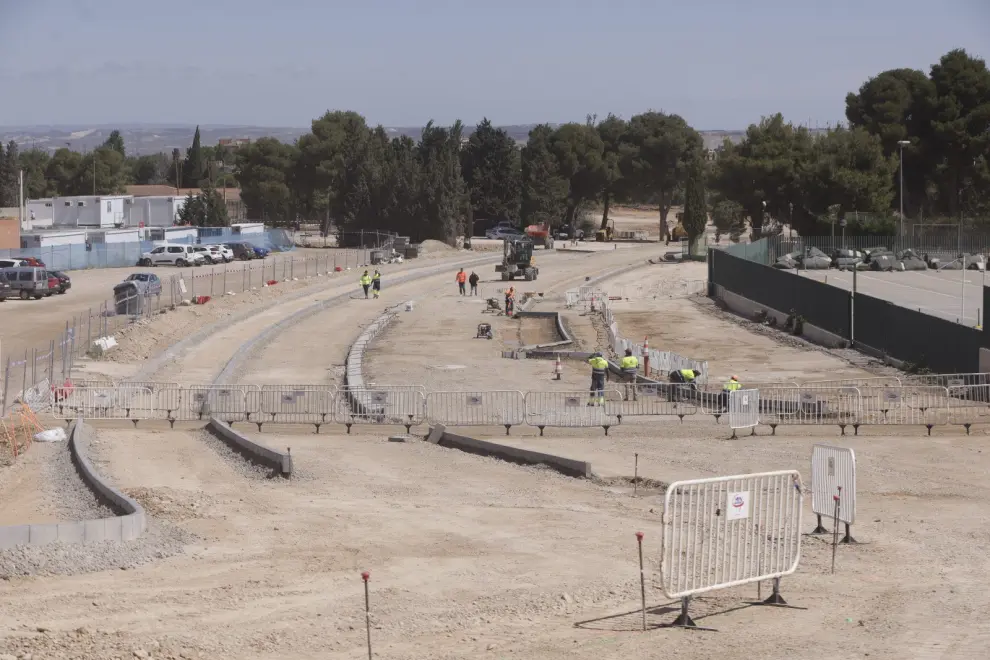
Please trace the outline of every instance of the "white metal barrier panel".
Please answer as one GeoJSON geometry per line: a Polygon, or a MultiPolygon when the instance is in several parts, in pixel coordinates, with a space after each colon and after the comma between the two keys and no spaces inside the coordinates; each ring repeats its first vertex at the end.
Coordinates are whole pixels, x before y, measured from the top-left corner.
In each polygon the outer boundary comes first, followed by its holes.
{"type": "Polygon", "coordinates": [[[754,429],[760,422],[760,391],[753,389],[745,389],[728,392],[728,414],[729,426],[735,436],[735,431],[739,429],[750,428],[754,429]]]}
{"type": "Polygon", "coordinates": [[[619,391],[611,387],[606,386],[601,397],[594,395],[589,391],[575,392],[558,392],[530,391],[525,394],[526,421],[528,425],[538,427],[542,436],[545,427],[603,427],[607,435],[608,428],[619,423],[618,417],[608,412],[608,401],[619,401],[623,397],[619,391]],[[600,399],[605,398],[604,404],[600,399]]]}
{"type": "Polygon", "coordinates": [[[851,386],[835,387],[787,387],[765,386],[760,388],[761,423],[772,427],[775,432],[777,425],[837,425],[841,427],[859,424],[862,414],[862,397],[860,389],[851,386]]]}
{"type": "Polygon", "coordinates": [[[664,532],[660,556],[660,578],[662,591],[668,598],[681,598],[774,578],[776,596],[779,578],[793,573],[799,564],[801,545],[801,525],[804,495],[799,471],[789,470],[676,482],[667,487],[663,513],[664,532]]]}
{"type": "Polygon", "coordinates": [[[75,387],[65,391],[64,395],[55,407],[55,412],[60,415],[96,420],[103,419],[128,419],[134,421],[156,418],[155,396],[150,388],[121,385],[112,385],[108,387],[75,387]]]}
{"type": "Polygon", "coordinates": [[[962,373],[958,374],[929,374],[908,376],[904,385],[912,385],[937,386],[949,388],[951,393],[951,388],[955,387],[976,386],[983,386],[990,385],[990,373],[962,373]]]}
{"type": "Polygon", "coordinates": [[[668,383],[652,384],[635,384],[629,383],[616,386],[623,396],[620,400],[607,399],[605,407],[607,413],[617,418],[639,416],[676,416],[682,419],[686,416],[698,414],[697,402],[688,397],[681,396],[677,385],[668,383]]]}
{"type": "Polygon", "coordinates": [[[425,394],[423,388],[416,386],[376,386],[361,388],[345,387],[338,392],[335,419],[339,423],[345,424],[349,433],[353,424],[403,425],[409,430],[411,426],[422,424],[425,419],[425,394]]]}
{"type": "Polygon", "coordinates": [[[859,424],[896,425],[923,425],[928,427],[930,433],[932,426],[948,423],[948,406],[949,396],[946,387],[906,386],[905,387],[861,388],[863,405],[863,412],[859,424]]]}
{"type": "Polygon", "coordinates": [[[314,424],[318,430],[321,425],[333,422],[335,406],[336,387],[332,385],[263,385],[260,390],[247,392],[248,409],[256,416],[253,420],[260,429],[263,423],[297,423],[314,424]]]}
{"type": "Polygon", "coordinates": [[[827,517],[846,525],[846,535],[842,542],[846,543],[854,542],[848,530],[855,523],[856,511],[856,469],[855,454],[852,449],[821,444],[814,444],[811,458],[812,478],[812,512],[817,516],[817,527],[812,533],[827,533],[822,524],[822,516],[827,517]]]}
{"type": "Polygon", "coordinates": [[[975,423],[985,423],[990,421],[990,385],[965,385],[947,387],[950,398],[948,402],[948,423],[963,425],[969,434],[970,426],[975,423]]]}
{"type": "Polygon", "coordinates": [[[211,416],[215,416],[223,421],[230,423],[238,421],[250,421],[252,410],[248,408],[248,393],[260,391],[259,387],[255,385],[206,385],[185,387],[182,395],[179,419],[207,419],[211,416]]]}
{"type": "Polygon", "coordinates": [[[426,416],[430,422],[453,426],[505,426],[508,435],[510,427],[525,424],[525,398],[522,392],[509,390],[500,391],[479,391],[461,392],[451,391],[429,392],[426,396],[426,416]]]}

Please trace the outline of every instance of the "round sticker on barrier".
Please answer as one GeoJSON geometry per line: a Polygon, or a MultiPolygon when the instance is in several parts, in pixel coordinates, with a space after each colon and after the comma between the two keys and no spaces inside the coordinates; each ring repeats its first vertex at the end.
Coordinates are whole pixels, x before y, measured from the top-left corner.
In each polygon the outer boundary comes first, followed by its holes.
{"type": "Polygon", "coordinates": [[[295,403],[295,393],[284,393],[281,398],[282,403],[295,403]]]}
{"type": "Polygon", "coordinates": [[[380,391],[375,391],[370,393],[370,400],[374,403],[387,403],[387,393],[380,391]]]}
{"type": "Polygon", "coordinates": [[[565,400],[565,406],[579,406],[580,404],[578,397],[567,397],[565,400]]]}
{"type": "Polygon", "coordinates": [[[885,400],[894,402],[898,401],[902,398],[899,393],[892,390],[886,390],[884,393],[885,400]]]}
{"type": "Polygon", "coordinates": [[[736,520],[748,518],[749,512],[749,491],[743,491],[741,492],[732,492],[728,493],[728,500],[726,509],[727,513],[726,520],[736,520]]]}
{"type": "Polygon", "coordinates": [[[959,378],[949,378],[946,384],[950,387],[959,387],[965,384],[963,379],[959,378]]]}
{"type": "Polygon", "coordinates": [[[815,397],[812,393],[808,392],[804,392],[800,394],[800,401],[803,403],[815,403],[815,397]]]}
{"type": "Polygon", "coordinates": [[[482,403],[481,397],[477,396],[468,396],[466,401],[467,405],[481,405],[482,403]]]}

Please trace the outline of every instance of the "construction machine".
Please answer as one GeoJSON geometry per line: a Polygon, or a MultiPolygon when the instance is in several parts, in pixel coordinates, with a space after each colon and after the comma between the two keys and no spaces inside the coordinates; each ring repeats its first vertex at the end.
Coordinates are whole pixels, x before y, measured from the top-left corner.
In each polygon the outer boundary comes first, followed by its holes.
{"type": "Polygon", "coordinates": [[[600,229],[596,233],[595,240],[598,242],[605,242],[613,240],[614,231],[614,220],[609,219],[607,222],[605,227],[600,229]]]}
{"type": "Polygon", "coordinates": [[[505,238],[503,244],[503,256],[502,263],[496,265],[496,272],[500,272],[502,281],[509,281],[521,276],[528,281],[536,280],[540,270],[534,265],[533,255],[534,245],[532,240],[526,236],[518,238],[505,238]]]}
{"type": "Polygon", "coordinates": [[[549,224],[534,224],[525,227],[525,234],[532,239],[535,245],[541,245],[548,250],[553,248],[554,241],[549,224]]]}

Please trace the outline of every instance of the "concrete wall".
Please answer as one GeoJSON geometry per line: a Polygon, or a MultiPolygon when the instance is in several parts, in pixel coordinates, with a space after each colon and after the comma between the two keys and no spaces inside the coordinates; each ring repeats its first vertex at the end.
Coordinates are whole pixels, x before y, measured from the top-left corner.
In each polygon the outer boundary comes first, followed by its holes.
{"type": "MultiPolygon", "coordinates": [[[[763,310],[776,319],[778,326],[782,327],[789,314],[768,308],[764,305],[757,303],[735,293],[727,291],[723,287],[716,285],[714,298],[722,303],[727,309],[748,319],[752,320],[757,312],[763,310]]],[[[844,338],[805,322],[803,326],[803,337],[814,343],[832,348],[845,348],[849,346],[849,341],[844,338]]]]}
{"type": "Polygon", "coordinates": [[[450,433],[443,430],[436,444],[446,447],[453,448],[477,455],[494,457],[510,462],[527,465],[544,465],[567,476],[582,478],[590,478],[593,474],[591,464],[587,462],[501,444],[485,440],[480,440],[450,433]]]}
{"type": "Polygon", "coordinates": [[[0,249],[21,249],[20,232],[20,225],[18,217],[0,217],[0,249]]]}
{"type": "Polygon", "coordinates": [[[111,518],[59,523],[33,524],[0,527],[0,548],[8,548],[20,545],[44,545],[56,542],[69,543],[81,543],[101,541],[128,541],[136,539],[145,531],[147,524],[146,514],[138,503],[115,489],[98,473],[88,458],[89,448],[94,432],[80,419],[70,425],[68,442],[73,462],[80,477],[95,496],[120,515],[111,518]]]}
{"type": "Polygon", "coordinates": [[[223,421],[211,417],[207,428],[219,439],[251,462],[273,469],[274,473],[287,478],[291,476],[293,468],[291,453],[287,451],[283,453],[256,442],[237,431],[223,421]]]}

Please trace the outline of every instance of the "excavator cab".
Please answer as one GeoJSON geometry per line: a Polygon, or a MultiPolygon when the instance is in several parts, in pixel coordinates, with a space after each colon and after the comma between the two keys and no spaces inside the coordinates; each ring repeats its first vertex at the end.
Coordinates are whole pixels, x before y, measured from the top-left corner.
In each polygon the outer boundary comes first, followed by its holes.
{"type": "Polygon", "coordinates": [[[536,280],[538,275],[539,269],[534,265],[533,258],[534,243],[529,237],[519,239],[505,239],[503,245],[503,260],[501,264],[496,265],[496,271],[501,273],[502,281],[509,281],[521,276],[527,281],[536,280]]]}

